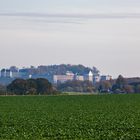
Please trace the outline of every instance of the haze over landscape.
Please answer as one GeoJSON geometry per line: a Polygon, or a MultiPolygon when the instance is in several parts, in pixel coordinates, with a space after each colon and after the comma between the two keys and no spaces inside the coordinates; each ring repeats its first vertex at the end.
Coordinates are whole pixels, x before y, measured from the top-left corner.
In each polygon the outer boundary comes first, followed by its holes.
{"type": "Polygon", "coordinates": [[[140,65],[138,61],[140,58],[140,20],[140,1],[136,0],[70,0],[31,0],[0,0],[0,67],[8,67],[12,65],[15,65],[20,67],[33,65],[35,66],[44,64],[43,65],[67,63],[74,64],[83,64],[87,66],[96,66],[102,73],[109,74],[116,78],[120,74],[129,77],[136,76],[140,76],[140,65]]]}
{"type": "Polygon", "coordinates": [[[0,0],[0,140],[17,140],[21,139],[26,140],[39,140],[58,139],[62,140],[74,139],[78,140],[83,139],[94,139],[102,140],[106,139],[131,140],[140,139],[140,63],[139,65],[140,55],[140,0],[0,0]]]}

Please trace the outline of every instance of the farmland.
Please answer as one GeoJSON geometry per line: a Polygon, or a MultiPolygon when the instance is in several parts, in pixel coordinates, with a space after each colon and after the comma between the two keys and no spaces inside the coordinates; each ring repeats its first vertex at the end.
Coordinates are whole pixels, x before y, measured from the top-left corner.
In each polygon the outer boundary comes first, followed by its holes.
{"type": "Polygon", "coordinates": [[[12,139],[17,140],[21,139],[26,140],[36,140],[65,139],[105,139],[140,139],[140,95],[136,94],[132,95],[127,94],[127,95],[100,95],[70,96],[0,96],[0,140],[7,140],[12,139]]]}

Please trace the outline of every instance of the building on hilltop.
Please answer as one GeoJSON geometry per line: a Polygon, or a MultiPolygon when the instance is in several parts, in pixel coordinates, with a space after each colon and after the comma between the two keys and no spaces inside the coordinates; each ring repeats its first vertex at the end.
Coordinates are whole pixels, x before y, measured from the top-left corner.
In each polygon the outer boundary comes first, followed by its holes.
{"type": "Polygon", "coordinates": [[[13,67],[9,68],[11,69],[2,69],[0,72],[1,77],[0,75],[0,77],[3,78],[18,78],[19,76],[19,74],[18,69],[13,69],[13,67]]]}
{"type": "MultiPolygon", "coordinates": [[[[40,66],[37,68],[36,68],[32,66],[29,68],[25,68],[19,69],[15,66],[12,66],[8,69],[4,69],[6,68],[1,69],[0,74],[0,80],[2,81],[1,84],[5,79],[5,81],[7,80],[11,81],[17,78],[21,78],[25,79],[34,78],[34,79],[39,78],[44,78],[48,79],[51,83],[55,83],[56,84],[60,82],[60,83],[64,83],[67,81],[71,81],[75,80],[82,81],[89,81],[93,83],[94,84],[98,83],[98,82],[107,80],[111,80],[113,78],[109,75],[104,75],[100,76],[100,73],[94,66],[93,69],[88,68],[80,65],[76,66],[66,65],[61,65],[59,66],[55,65],[53,66],[40,66]],[[62,73],[60,75],[56,74],[58,73],[62,73]],[[74,72],[71,72],[72,71],[74,72]]],[[[9,83],[8,81],[7,83],[9,83]]]]}
{"type": "Polygon", "coordinates": [[[75,75],[75,78],[73,79],[80,81],[84,81],[84,77],[80,75],[75,75]]]}
{"type": "Polygon", "coordinates": [[[70,81],[74,80],[74,74],[73,73],[68,71],[66,74],[67,75],[54,75],[53,78],[54,83],[59,83],[57,82],[63,83],[70,80],[70,81]]]}
{"type": "Polygon", "coordinates": [[[93,82],[93,73],[90,71],[88,74],[84,75],[78,75],[73,73],[69,71],[68,72],[67,70],[66,75],[54,75],[53,77],[53,81],[56,85],[59,81],[61,83],[65,83],[67,81],[79,80],[80,81],[87,81],[85,80],[93,82]]]}
{"type": "Polygon", "coordinates": [[[12,78],[19,78],[20,76],[19,75],[19,71],[17,67],[13,66],[11,67],[10,68],[10,69],[12,73],[12,78]]]}
{"type": "Polygon", "coordinates": [[[12,78],[12,73],[10,69],[2,69],[1,72],[1,78],[12,78]]]}
{"type": "Polygon", "coordinates": [[[5,73],[5,77],[8,78],[12,78],[12,73],[10,69],[6,69],[5,73]]]}
{"type": "Polygon", "coordinates": [[[84,76],[84,81],[89,81],[93,82],[93,74],[90,70],[90,72],[84,76]]]}

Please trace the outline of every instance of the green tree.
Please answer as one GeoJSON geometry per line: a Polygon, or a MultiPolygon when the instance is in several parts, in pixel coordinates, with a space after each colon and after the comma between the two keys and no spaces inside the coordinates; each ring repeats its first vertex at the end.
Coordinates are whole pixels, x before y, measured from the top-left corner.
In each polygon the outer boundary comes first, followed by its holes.
{"type": "Polygon", "coordinates": [[[27,92],[26,90],[27,94],[29,94],[33,95],[37,94],[37,84],[35,79],[28,79],[27,82],[27,92]]]}
{"type": "Polygon", "coordinates": [[[140,85],[139,83],[136,87],[136,91],[134,92],[139,93],[140,93],[140,85]]]}
{"type": "Polygon", "coordinates": [[[0,95],[5,95],[6,93],[6,86],[0,84],[0,95]]]}
{"type": "Polygon", "coordinates": [[[52,84],[46,79],[42,78],[38,78],[37,80],[36,78],[37,88],[37,93],[42,94],[52,94],[53,90],[52,84]]]}
{"type": "Polygon", "coordinates": [[[116,81],[116,85],[119,89],[123,89],[125,84],[126,84],[126,82],[125,78],[121,75],[120,74],[116,81]]]}
{"type": "Polygon", "coordinates": [[[112,87],[112,91],[116,93],[120,93],[118,92],[123,93],[125,92],[124,86],[127,85],[126,82],[125,78],[121,75],[119,75],[115,83],[112,87]]]}
{"type": "Polygon", "coordinates": [[[52,94],[54,90],[51,83],[46,79],[42,78],[38,78],[40,79],[30,79],[26,80],[22,79],[17,79],[12,82],[12,83],[7,86],[8,91],[11,93],[13,93],[17,95],[29,95],[42,94],[40,95],[52,94]]]}
{"type": "Polygon", "coordinates": [[[59,84],[58,86],[58,90],[63,91],[80,92],[94,92],[95,90],[94,86],[93,86],[92,82],[88,81],[81,81],[75,80],[73,81],[68,81],[64,83],[59,84]]]}
{"type": "Polygon", "coordinates": [[[7,90],[17,95],[22,95],[26,94],[27,90],[27,81],[23,79],[17,79],[15,80],[10,84],[7,86],[7,90]]]}
{"type": "Polygon", "coordinates": [[[124,85],[124,91],[127,93],[134,93],[134,89],[133,86],[129,85],[124,85]]]}
{"type": "Polygon", "coordinates": [[[99,90],[102,91],[109,91],[112,87],[111,83],[108,81],[103,81],[100,83],[99,90]]]}

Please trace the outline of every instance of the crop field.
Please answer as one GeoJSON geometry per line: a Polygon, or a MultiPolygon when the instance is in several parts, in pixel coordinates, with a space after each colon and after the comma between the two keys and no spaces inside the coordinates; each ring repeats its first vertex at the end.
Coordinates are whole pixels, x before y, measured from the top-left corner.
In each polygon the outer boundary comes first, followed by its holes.
{"type": "Polygon", "coordinates": [[[109,139],[119,139],[123,140],[132,139],[140,139],[140,95],[136,94],[132,95],[89,95],[81,96],[83,95],[75,96],[6,96],[8,97],[0,96],[0,140],[55,140],[71,139],[72,140],[96,140],[100,139],[104,140],[109,139]]]}

